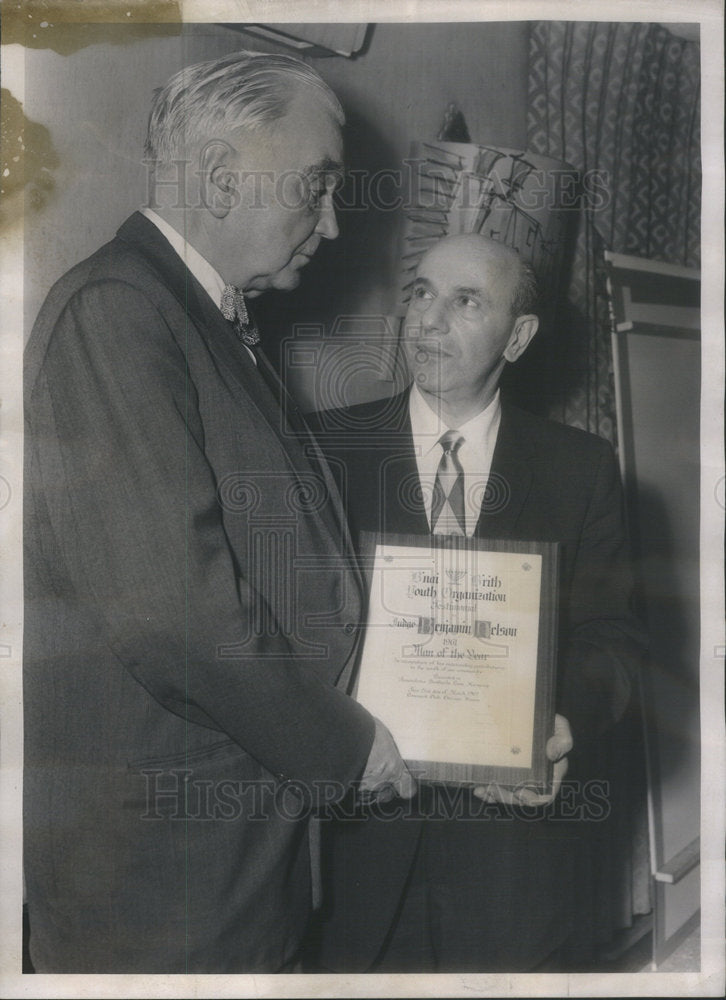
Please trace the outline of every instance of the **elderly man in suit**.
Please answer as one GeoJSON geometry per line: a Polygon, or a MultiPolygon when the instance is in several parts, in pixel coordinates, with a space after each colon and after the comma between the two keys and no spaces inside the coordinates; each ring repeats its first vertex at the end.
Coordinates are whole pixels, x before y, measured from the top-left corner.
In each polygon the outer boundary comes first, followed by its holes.
{"type": "Polygon", "coordinates": [[[403,347],[414,385],[400,396],[316,415],[318,437],[339,476],[355,535],[363,530],[411,534],[440,533],[561,543],[556,721],[546,752],[555,763],[552,796],[477,787],[457,797],[424,785],[413,804],[368,814],[345,811],[329,830],[332,890],[320,932],[322,968],[344,971],[528,971],[551,964],[575,922],[591,856],[588,835],[607,811],[607,790],[594,763],[600,738],[624,715],[645,638],[630,608],[631,586],[618,471],[611,447],[598,437],[536,417],[501,401],[498,387],[503,368],[520,357],[537,331],[536,282],[532,269],[509,247],[475,234],[444,237],[423,256],[417,271],[403,333],[403,347]],[[561,785],[569,763],[566,796],[561,785]]]}
{"type": "Polygon", "coordinates": [[[155,96],[146,146],[155,181],[153,205],[127,220],[113,240],[58,281],[41,310],[26,353],[25,862],[33,960],[37,972],[272,972],[293,968],[316,889],[315,811],[357,782],[368,795],[412,795],[413,785],[388,732],[346,694],[358,632],[362,590],[337,492],[324,460],[267,361],[245,302],[270,288],[292,289],[322,240],[337,236],[332,194],[342,155],[339,101],[311,68],[290,57],[241,53],[183,69],[155,96]]]}

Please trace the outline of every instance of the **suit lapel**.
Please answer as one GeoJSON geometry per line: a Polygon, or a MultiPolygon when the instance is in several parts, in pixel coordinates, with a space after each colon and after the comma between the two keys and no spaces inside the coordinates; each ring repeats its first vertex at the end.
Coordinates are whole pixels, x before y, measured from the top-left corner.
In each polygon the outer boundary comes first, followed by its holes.
{"type": "Polygon", "coordinates": [[[118,235],[146,259],[179,302],[188,316],[201,331],[211,352],[236,378],[278,435],[280,431],[278,408],[269,388],[256,370],[254,362],[238,338],[231,324],[226,321],[217,306],[185,266],[183,262],[154,224],[137,212],[120,229],[118,235]]]}
{"type": "Polygon", "coordinates": [[[305,450],[308,444],[319,460],[320,472],[333,502],[319,506],[318,512],[333,540],[334,547],[339,550],[342,543],[352,549],[336,486],[323,459],[296,406],[264,355],[258,360],[266,367],[264,376],[238,338],[231,324],[225,320],[217,306],[185,266],[182,260],[152,222],[139,213],[134,213],[120,229],[117,235],[145,258],[178,300],[189,317],[202,332],[209,350],[234,378],[245,398],[255,406],[263,420],[274,433],[287,457],[293,474],[300,475],[312,469],[305,450]],[[303,445],[285,417],[289,415],[304,428],[309,440],[303,445]],[[279,387],[279,398],[267,382],[279,387]]]}
{"type": "Polygon", "coordinates": [[[478,537],[516,537],[516,525],[531,486],[532,476],[530,461],[532,446],[523,428],[518,429],[516,415],[507,404],[503,404],[500,426],[492,462],[490,475],[475,533],[478,537]]]}
{"type": "MultiPolygon", "coordinates": [[[[263,350],[257,349],[256,356],[260,371],[277,402],[278,410],[278,423],[282,423],[279,415],[283,415],[290,429],[294,431],[301,453],[323,480],[329,495],[335,498],[334,502],[324,507],[334,521],[338,537],[343,536],[345,546],[352,551],[353,545],[343,507],[334,478],[315,437],[308,426],[301,411],[272,366],[263,350]]],[[[288,434],[284,440],[289,440],[288,434]]]]}
{"type": "Polygon", "coordinates": [[[379,494],[383,502],[380,511],[381,530],[388,532],[419,534],[428,534],[430,529],[424,506],[414,445],[408,405],[409,395],[408,391],[399,394],[390,408],[388,417],[381,427],[385,431],[380,452],[376,451],[383,477],[379,494]]]}

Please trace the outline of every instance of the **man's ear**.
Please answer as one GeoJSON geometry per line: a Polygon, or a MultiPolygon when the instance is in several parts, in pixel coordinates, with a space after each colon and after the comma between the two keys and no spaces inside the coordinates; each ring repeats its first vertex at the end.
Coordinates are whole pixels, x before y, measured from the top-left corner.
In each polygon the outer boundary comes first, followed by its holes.
{"type": "Polygon", "coordinates": [[[503,356],[508,362],[513,363],[522,355],[537,332],[540,321],[536,315],[524,315],[516,318],[511,335],[503,356]]]}
{"type": "Polygon", "coordinates": [[[205,144],[199,158],[200,190],[203,203],[215,218],[224,218],[239,201],[239,191],[240,171],[233,165],[236,152],[230,144],[219,138],[205,144]]]}

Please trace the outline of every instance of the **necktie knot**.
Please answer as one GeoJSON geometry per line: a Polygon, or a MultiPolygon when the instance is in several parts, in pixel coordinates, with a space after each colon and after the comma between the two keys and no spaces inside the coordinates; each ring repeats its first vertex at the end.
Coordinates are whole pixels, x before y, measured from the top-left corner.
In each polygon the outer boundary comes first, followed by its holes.
{"type": "Polygon", "coordinates": [[[440,437],[439,442],[445,455],[455,455],[465,438],[457,430],[449,430],[440,437]]]}
{"type": "Polygon", "coordinates": [[[221,295],[220,309],[224,318],[233,324],[238,335],[244,344],[249,347],[255,346],[260,340],[259,334],[254,324],[250,319],[243,293],[233,285],[226,285],[221,295]]]}

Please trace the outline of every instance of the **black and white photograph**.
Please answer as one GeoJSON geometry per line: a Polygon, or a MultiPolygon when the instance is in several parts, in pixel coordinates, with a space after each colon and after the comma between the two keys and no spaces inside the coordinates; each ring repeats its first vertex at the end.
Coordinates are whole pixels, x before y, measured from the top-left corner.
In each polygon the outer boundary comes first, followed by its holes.
{"type": "Polygon", "coordinates": [[[1,705],[0,995],[21,997],[128,996],[722,996],[724,991],[724,754],[724,15],[721,3],[389,1],[11,0],[2,4],[0,282],[3,322],[0,413],[1,705]]]}

